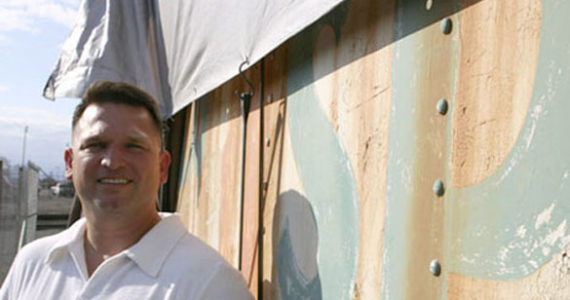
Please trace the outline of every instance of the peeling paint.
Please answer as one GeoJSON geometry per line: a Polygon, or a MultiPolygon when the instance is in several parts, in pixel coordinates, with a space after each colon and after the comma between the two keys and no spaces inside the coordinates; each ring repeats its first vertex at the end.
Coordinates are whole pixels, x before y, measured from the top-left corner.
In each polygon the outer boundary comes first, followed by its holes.
{"type": "Polygon", "coordinates": [[[535,229],[539,229],[541,226],[546,224],[550,221],[553,210],[555,206],[554,204],[555,203],[551,204],[549,208],[546,209],[537,216],[535,225],[535,229]]]}
{"type": "Polygon", "coordinates": [[[518,227],[516,233],[516,237],[523,238],[526,236],[526,232],[527,232],[525,225],[522,225],[518,227]]]}

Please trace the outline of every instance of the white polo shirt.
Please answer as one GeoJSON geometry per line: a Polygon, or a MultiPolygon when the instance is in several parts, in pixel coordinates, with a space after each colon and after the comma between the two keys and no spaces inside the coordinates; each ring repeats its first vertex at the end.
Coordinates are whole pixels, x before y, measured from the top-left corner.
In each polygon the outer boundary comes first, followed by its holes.
{"type": "Polygon", "coordinates": [[[0,300],[17,299],[161,299],[253,299],[241,274],[227,263],[216,251],[186,231],[178,216],[165,214],[161,214],[162,219],[133,246],[104,261],[89,278],[85,262],[83,241],[85,228],[85,219],[80,219],[70,228],[58,234],[37,240],[25,246],[18,254],[0,291],[0,300]]]}

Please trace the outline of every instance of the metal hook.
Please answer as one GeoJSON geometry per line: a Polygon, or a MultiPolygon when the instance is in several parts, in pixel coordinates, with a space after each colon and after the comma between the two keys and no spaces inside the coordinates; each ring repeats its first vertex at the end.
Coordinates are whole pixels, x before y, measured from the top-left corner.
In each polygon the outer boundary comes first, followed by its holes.
{"type": "Polygon", "coordinates": [[[240,64],[239,68],[239,72],[240,76],[244,79],[250,88],[250,95],[253,96],[254,92],[254,87],[250,80],[244,74],[242,69],[245,64],[249,65],[249,62],[247,58],[246,59],[246,60],[240,64]]]}
{"type": "MultiPolygon", "coordinates": [[[[240,64],[239,68],[239,72],[240,76],[244,79],[250,88],[250,92],[246,93],[240,93],[239,95],[241,109],[243,118],[242,135],[242,153],[241,176],[240,199],[240,203],[239,244],[241,245],[243,240],[244,220],[245,178],[246,154],[247,128],[247,121],[251,103],[251,99],[253,98],[254,91],[254,87],[253,85],[243,72],[242,68],[247,64],[250,65],[247,57],[246,60],[240,64]]],[[[238,266],[240,271],[242,269],[242,248],[244,247],[239,247],[238,266]]]]}

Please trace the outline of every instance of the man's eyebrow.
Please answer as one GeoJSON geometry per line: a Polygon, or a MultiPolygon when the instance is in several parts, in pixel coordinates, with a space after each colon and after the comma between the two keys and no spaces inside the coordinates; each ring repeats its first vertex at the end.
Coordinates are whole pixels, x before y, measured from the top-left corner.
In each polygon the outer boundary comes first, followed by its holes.
{"type": "Polygon", "coordinates": [[[95,143],[99,143],[104,141],[103,138],[98,135],[92,135],[94,136],[89,136],[81,140],[80,139],[79,147],[83,147],[89,144],[95,143]]]}
{"type": "Polygon", "coordinates": [[[103,140],[99,135],[91,135],[93,136],[89,136],[84,139],[81,144],[85,144],[95,142],[99,142],[103,140]]]}
{"type": "Polygon", "coordinates": [[[128,136],[126,140],[126,143],[132,144],[136,144],[144,147],[147,148],[151,147],[151,143],[149,137],[146,135],[138,135],[134,136],[128,136]]]}
{"type": "Polygon", "coordinates": [[[145,142],[149,139],[149,136],[145,134],[138,133],[136,134],[131,134],[128,136],[127,137],[127,141],[132,142],[144,143],[145,142]]]}

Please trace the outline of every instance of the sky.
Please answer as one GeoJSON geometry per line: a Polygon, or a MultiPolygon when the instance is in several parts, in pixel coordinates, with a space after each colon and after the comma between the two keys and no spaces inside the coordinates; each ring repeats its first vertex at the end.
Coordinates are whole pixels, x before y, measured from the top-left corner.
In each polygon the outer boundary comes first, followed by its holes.
{"type": "Polygon", "coordinates": [[[24,128],[28,126],[26,142],[25,161],[30,161],[39,166],[47,173],[51,173],[62,180],[65,167],[63,157],[64,150],[70,143],[72,112],[79,99],[59,99],[52,101],[42,97],[43,88],[59,56],[61,47],[71,32],[81,0],[0,0],[0,156],[9,160],[11,165],[22,163],[24,128]]]}

